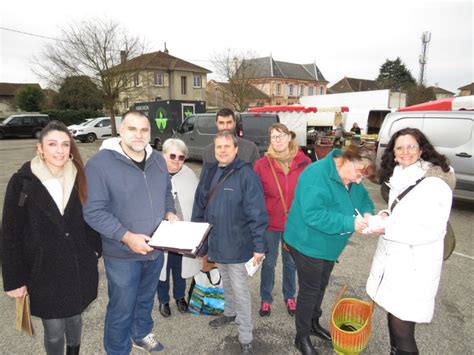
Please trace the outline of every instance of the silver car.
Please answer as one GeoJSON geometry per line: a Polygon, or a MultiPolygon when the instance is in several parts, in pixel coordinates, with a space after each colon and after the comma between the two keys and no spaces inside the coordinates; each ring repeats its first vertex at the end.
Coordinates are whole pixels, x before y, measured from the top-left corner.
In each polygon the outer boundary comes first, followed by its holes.
{"type": "MultiPolygon", "coordinates": [[[[407,127],[420,129],[427,137],[438,152],[445,155],[449,160],[450,164],[454,169],[457,180],[453,198],[458,199],[474,201],[474,160],[473,156],[474,152],[474,111],[410,111],[408,112],[395,112],[387,115],[381,127],[379,134],[379,141],[377,151],[377,166],[380,166],[381,158],[392,135],[399,130],[407,127]]],[[[386,200],[388,196],[388,187],[384,184],[381,185],[382,194],[386,200]]]]}

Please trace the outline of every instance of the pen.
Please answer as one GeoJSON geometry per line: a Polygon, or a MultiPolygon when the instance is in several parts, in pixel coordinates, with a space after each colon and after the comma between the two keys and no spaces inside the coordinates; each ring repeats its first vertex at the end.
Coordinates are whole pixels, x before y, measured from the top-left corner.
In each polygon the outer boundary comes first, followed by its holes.
{"type": "Polygon", "coordinates": [[[356,211],[357,215],[363,218],[363,217],[360,212],[359,212],[357,208],[355,208],[355,213],[356,211]]]}

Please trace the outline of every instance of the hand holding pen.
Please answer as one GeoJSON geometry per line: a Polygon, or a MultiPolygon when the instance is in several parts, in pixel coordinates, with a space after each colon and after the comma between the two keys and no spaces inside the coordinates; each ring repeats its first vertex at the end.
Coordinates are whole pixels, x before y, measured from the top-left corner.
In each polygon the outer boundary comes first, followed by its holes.
{"type": "Polygon", "coordinates": [[[359,209],[355,209],[355,211],[357,215],[354,222],[354,227],[356,232],[361,233],[362,233],[364,229],[368,227],[368,222],[366,218],[364,218],[358,210],[359,209]]]}

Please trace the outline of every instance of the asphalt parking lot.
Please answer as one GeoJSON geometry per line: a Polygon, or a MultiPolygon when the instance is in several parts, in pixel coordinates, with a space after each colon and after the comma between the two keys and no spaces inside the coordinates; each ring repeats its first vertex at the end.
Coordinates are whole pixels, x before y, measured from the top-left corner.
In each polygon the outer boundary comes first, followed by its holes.
{"type": "MultiPolygon", "coordinates": [[[[474,271],[474,204],[456,202],[453,207],[451,221],[457,240],[456,252],[444,264],[441,282],[437,298],[433,323],[417,325],[416,335],[420,354],[472,354],[474,347],[474,323],[473,319],[474,271]]],[[[155,332],[165,347],[164,354],[239,354],[236,326],[229,326],[220,330],[210,329],[207,324],[212,317],[178,313],[175,305],[171,304],[172,316],[166,319],[160,316],[156,303],[154,310],[155,332]]],[[[331,308],[341,287],[348,285],[346,296],[367,300],[365,285],[378,238],[354,235],[333,271],[323,304],[322,324],[329,327],[331,308]]],[[[254,353],[259,354],[298,354],[293,345],[295,332],[294,319],[287,314],[281,295],[281,276],[276,279],[271,317],[262,318],[258,315],[259,299],[259,273],[250,280],[253,303],[254,335],[254,353]]],[[[15,303],[4,294],[0,298],[0,354],[44,354],[42,343],[42,325],[39,319],[33,318],[35,334],[32,339],[14,329],[15,303]]],[[[100,274],[99,297],[83,314],[83,334],[81,350],[82,354],[104,354],[102,340],[104,315],[107,302],[107,286],[102,261],[100,261],[100,274]]],[[[3,210],[3,198],[9,178],[23,163],[34,156],[36,140],[31,139],[0,139],[0,204],[3,210]]],[[[363,354],[388,354],[389,348],[386,315],[382,309],[374,307],[372,338],[363,354]]],[[[96,152],[101,141],[90,144],[77,143],[85,161],[96,152]]],[[[379,193],[379,186],[370,183],[366,183],[378,210],[386,207],[379,193]]],[[[312,342],[321,354],[333,354],[332,346],[314,337],[312,342]]],[[[197,172],[201,169],[199,162],[189,162],[190,166],[197,172]]],[[[281,273],[281,263],[277,267],[277,275],[281,273]]],[[[131,354],[139,354],[144,352],[134,350],[131,354]]]]}

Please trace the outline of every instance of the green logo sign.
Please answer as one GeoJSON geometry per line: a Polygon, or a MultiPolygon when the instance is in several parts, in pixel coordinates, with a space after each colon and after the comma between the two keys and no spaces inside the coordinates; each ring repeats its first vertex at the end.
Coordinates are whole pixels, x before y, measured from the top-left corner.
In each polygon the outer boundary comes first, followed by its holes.
{"type": "Polygon", "coordinates": [[[164,133],[165,130],[167,125],[168,118],[165,117],[166,113],[161,107],[160,109],[158,109],[156,118],[155,119],[156,126],[160,133],[164,133]]]}
{"type": "Polygon", "coordinates": [[[187,109],[189,110],[185,110],[184,114],[185,118],[189,118],[188,117],[193,115],[193,110],[191,109],[187,109]]]}

